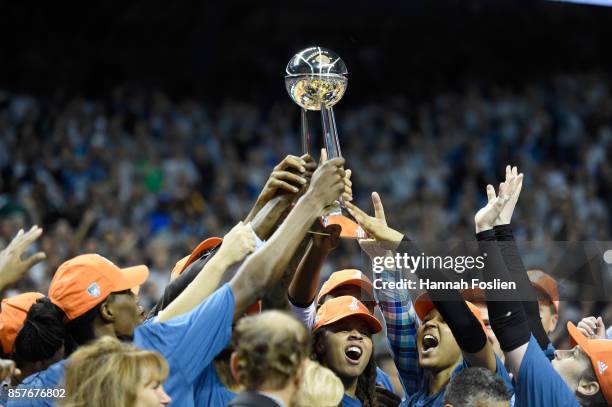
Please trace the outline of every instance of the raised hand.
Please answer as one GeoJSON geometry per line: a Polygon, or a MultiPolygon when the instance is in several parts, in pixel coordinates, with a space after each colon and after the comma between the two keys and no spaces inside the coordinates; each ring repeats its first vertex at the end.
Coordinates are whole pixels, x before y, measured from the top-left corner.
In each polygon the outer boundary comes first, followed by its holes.
{"type": "Polygon", "coordinates": [[[0,290],[6,286],[15,283],[20,280],[29,269],[37,263],[47,258],[44,252],[38,252],[25,259],[22,259],[23,254],[31,245],[34,241],[40,237],[42,233],[42,229],[36,225],[26,232],[20,230],[6,248],[0,252],[0,290]]]}
{"type": "MultiPolygon", "coordinates": [[[[338,247],[340,240],[341,226],[336,224],[330,224],[330,225],[316,229],[315,231],[320,233],[313,234],[312,237],[313,247],[318,250],[322,252],[329,253],[338,247]]],[[[319,221],[314,223],[320,225],[319,221]]]]}
{"type": "Polygon", "coordinates": [[[249,254],[253,252],[255,248],[255,236],[250,223],[245,224],[241,221],[228,232],[225,236],[222,244],[217,255],[226,260],[228,265],[232,265],[241,261],[249,254]]]}
{"type": "Polygon", "coordinates": [[[487,185],[487,204],[476,213],[475,220],[476,233],[492,229],[497,219],[508,202],[515,193],[519,185],[522,185],[522,174],[516,176],[510,173],[510,177],[504,182],[500,183],[498,195],[492,185],[487,185]]]}
{"type": "Polygon", "coordinates": [[[590,339],[606,339],[606,329],[602,318],[600,317],[589,316],[589,317],[584,318],[578,323],[577,328],[584,336],[590,339]]]}
{"type": "Polygon", "coordinates": [[[284,192],[292,194],[297,194],[308,182],[313,172],[316,167],[316,163],[309,154],[300,157],[288,155],[277,165],[274,168],[271,174],[258,198],[258,203],[263,205],[275,196],[280,192],[284,192]]]}
{"type": "Polygon", "coordinates": [[[383,205],[379,195],[377,192],[372,192],[372,201],[374,208],[375,216],[370,216],[351,202],[345,202],[345,206],[351,214],[369,236],[380,242],[393,242],[398,243],[403,239],[403,234],[387,226],[387,224],[383,205]]]}
{"type": "Polygon", "coordinates": [[[328,160],[324,148],[321,155],[321,162],[312,177],[309,189],[306,193],[321,209],[331,204],[336,200],[340,198],[341,194],[344,193],[346,186],[345,181],[346,173],[343,168],[345,162],[344,158],[340,157],[328,160]]]}
{"type": "Polygon", "coordinates": [[[342,195],[342,201],[345,202],[349,202],[353,200],[352,191],[352,181],[350,180],[352,173],[351,169],[346,169],[345,174],[344,181],[345,187],[344,191],[342,195]]]}
{"type": "Polygon", "coordinates": [[[521,192],[523,179],[523,173],[519,174],[516,166],[512,167],[509,164],[506,168],[506,178],[504,183],[509,183],[513,177],[515,178],[517,183],[513,192],[509,196],[509,200],[504,206],[494,224],[495,226],[500,225],[505,225],[510,224],[512,216],[521,192]]]}

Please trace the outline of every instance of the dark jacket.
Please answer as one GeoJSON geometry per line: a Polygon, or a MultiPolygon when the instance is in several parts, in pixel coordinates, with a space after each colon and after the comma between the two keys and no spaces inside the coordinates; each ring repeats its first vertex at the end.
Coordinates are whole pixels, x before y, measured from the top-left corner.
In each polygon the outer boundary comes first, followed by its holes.
{"type": "Polygon", "coordinates": [[[275,400],[268,397],[262,394],[250,391],[245,391],[238,394],[228,405],[228,407],[281,407],[275,400]]]}

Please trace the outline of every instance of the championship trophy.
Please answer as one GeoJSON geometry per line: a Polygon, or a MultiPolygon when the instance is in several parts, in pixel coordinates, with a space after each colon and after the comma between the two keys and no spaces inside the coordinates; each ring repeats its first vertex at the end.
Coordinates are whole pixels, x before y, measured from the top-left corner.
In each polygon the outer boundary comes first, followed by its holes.
{"type": "MultiPolygon", "coordinates": [[[[301,130],[303,154],[312,153],[312,136],[308,123],[307,111],[321,111],[323,138],[328,158],[341,157],[341,153],[333,107],[343,96],[347,88],[348,72],[346,66],[340,57],[334,52],[328,49],[320,47],[312,47],[302,50],[292,57],[286,68],[285,84],[287,90],[293,101],[301,107],[301,130]]],[[[322,219],[323,225],[337,224],[342,227],[341,237],[348,238],[365,238],[366,234],[361,227],[347,216],[343,215],[342,205],[341,201],[337,201],[328,208],[322,219]]]]}

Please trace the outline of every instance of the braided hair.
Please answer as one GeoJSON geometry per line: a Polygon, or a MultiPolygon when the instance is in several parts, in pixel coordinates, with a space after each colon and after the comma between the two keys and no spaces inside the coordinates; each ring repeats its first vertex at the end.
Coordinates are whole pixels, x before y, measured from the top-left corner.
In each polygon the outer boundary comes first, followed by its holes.
{"type": "MultiPolygon", "coordinates": [[[[357,382],[356,393],[357,398],[361,401],[363,407],[379,407],[380,405],[378,401],[376,390],[376,364],[374,355],[373,351],[366,367],[362,373],[358,378],[357,382]]],[[[325,346],[318,346],[324,339],[325,328],[317,330],[313,334],[313,346],[312,359],[324,365],[325,353],[325,346]]]]}
{"type": "Polygon", "coordinates": [[[27,315],[22,328],[19,332],[16,338],[14,348],[14,357],[17,362],[33,362],[44,361],[52,358],[67,342],[67,334],[63,319],[65,315],[64,312],[47,298],[44,297],[37,300],[31,307],[27,315]]]}

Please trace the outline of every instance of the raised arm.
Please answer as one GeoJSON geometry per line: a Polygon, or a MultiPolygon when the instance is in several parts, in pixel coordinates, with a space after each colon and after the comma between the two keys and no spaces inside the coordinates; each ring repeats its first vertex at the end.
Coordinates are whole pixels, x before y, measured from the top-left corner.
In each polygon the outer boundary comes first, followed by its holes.
{"type": "MultiPolygon", "coordinates": [[[[397,370],[398,369],[404,390],[407,396],[416,393],[420,389],[421,371],[418,364],[418,356],[416,344],[416,337],[418,321],[408,290],[402,290],[390,289],[386,287],[374,290],[387,328],[387,336],[397,370]]],[[[404,237],[401,233],[393,229],[387,225],[383,204],[378,193],[372,192],[372,199],[375,215],[370,216],[352,203],[346,203],[348,210],[371,238],[359,240],[360,247],[372,260],[376,257],[385,257],[393,255],[393,251],[397,249],[404,237]]],[[[385,269],[380,273],[374,274],[373,279],[379,278],[383,281],[398,281],[404,276],[394,269],[385,269]]]]}
{"type": "Polygon", "coordinates": [[[255,246],[255,238],[250,224],[244,224],[240,222],[225,236],[222,244],[219,250],[204,266],[193,280],[166,308],[159,312],[158,317],[158,322],[164,322],[176,316],[181,315],[192,310],[217,289],[224,275],[233,265],[238,263],[254,250],[255,246]]]}
{"type": "Polygon", "coordinates": [[[504,261],[510,276],[517,285],[517,288],[521,295],[521,302],[526,315],[531,332],[534,336],[542,350],[546,350],[550,343],[547,333],[542,325],[538,302],[537,294],[529,279],[527,272],[517,248],[512,229],[510,225],[513,213],[519,198],[522,187],[523,176],[518,174],[518,170],[516,166],[512,167],[508,165],[506,168],[506,178],[505,183],[509,183],[512,178],[517,179],[517,185],[504,206],[494,224],[494,233],[504,261]]]}
{"type": "MultiPolygon", "coordinates": [[[[486,289],[487,304],[491,326],[497,337],[504,352],[510,371],[517,377],[531,334],[530,328],[518,292],[514,290],[498,290],[486,289]]],[[[495,223],[505,206],[522,183],[522,174],[516,176],[512,175],[504,183],[500,184],[499,196],[492,185],[487,185],[487,204],[479,210],[475,217],[476,232],[481,252],[487,255],[485,263],[484,277],[486,281],[492,282],[498,279],[502,281],[512,281],[498,245],[493,228],[495,223]]]]}
{"type": "Polygon", "coordinates": [[[344,159],[340,158],[335,158],[320,165],[313,175],[311,183],[307,191],[298,201],[285,220],[268,241],[242,264],[236,275],[230,282],[235,298],[235,318],[241,315],[245,309],[264,293],[266,289],[281,277],[297,247],[316,218],[321,215],[324,208],[340,197],[345,189],[345,173],[343,169],[344,159]]]}
{"type": "Polygon", "coordinates": [[[45,252],[39,252],[32,255],[25,259],[22,258],[23,255],[36,239],[40,237],[42,233],[42,229],[35,225],[31,229],[25,232],[21,229],[12,240],[0,253],[0,293],[7,287],[19,281],[32,266],[46,258],[45,252]]]}
{"type": "MultiPolygon", "coordinates": [[[[316,168],[316,162],[307,154],[300,157],[289,155],[284,158],[279,164],[275,166],[251,210],[244,221],[246,223],[254,221],[258,213],[271,201],[275,198],[282,196],[289,199],[285,199],[275,202],[279,205],[283,204],[289,206],[296,199],[299,194],[304,192],[308,182],[316,168]]],[[[276,222],[261,222],[261,226],[254,227],[255,233],[262,239],[267,239],[276,225],[276,222]]]]}
{"type": "Polygon", "coordinates": [[[319,286],[321,268],[329,254],[338,246],[340,238],[341,226],[333,224],[318,230],[319,234],[314,234],[311,242],[304,256],[299,264],[288,289],[288,297],[293,305],[305,308],[312,304],[316,296],[319,286]]]}

